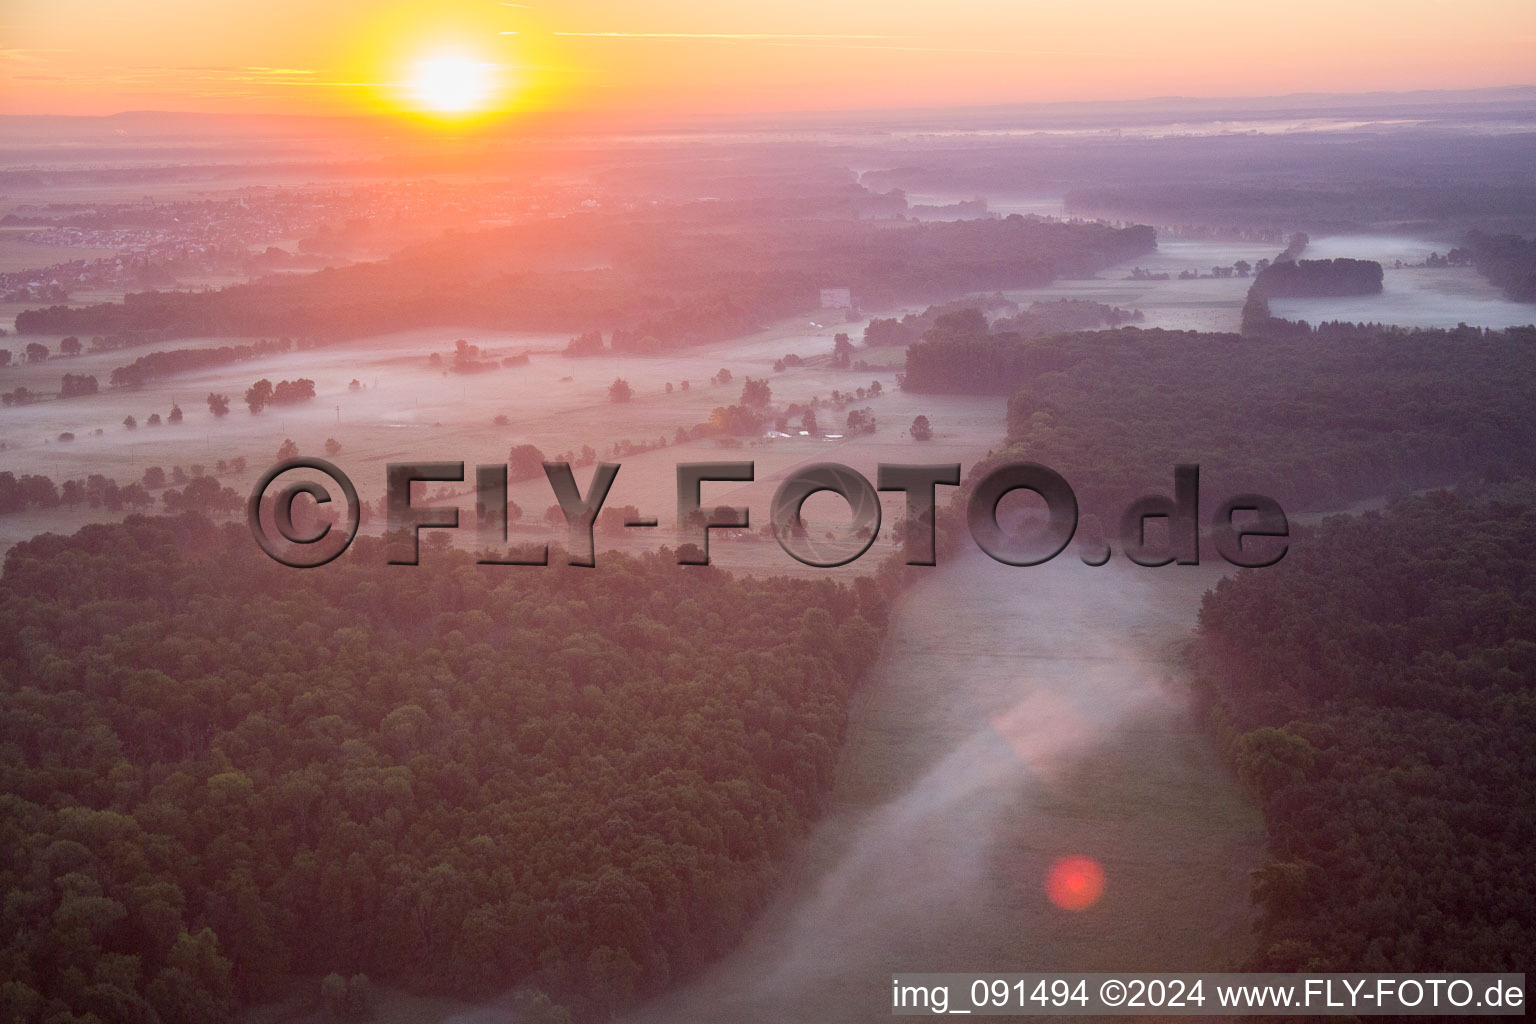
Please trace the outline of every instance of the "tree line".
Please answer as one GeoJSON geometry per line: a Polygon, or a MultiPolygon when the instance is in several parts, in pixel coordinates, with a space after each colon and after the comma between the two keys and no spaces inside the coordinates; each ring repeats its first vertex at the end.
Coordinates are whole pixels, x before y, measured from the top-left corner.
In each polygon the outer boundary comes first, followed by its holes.
{"type": "Polygon", "coordinates": [[[765,211],[732,204],[706,216],[652,220],[650,215],[575,216],[550,224],[491,230],[415,246],[383,261],[263,279],[203,292],[138,292],[115,303],[27,310],[17,316],[18,333],[150,334],[159,338],[205,335],[295,335],[324,340],[451,322],[502,329],[611,329],[613,349],[643,353],[716,340],[818,306],[820,287],[830,280],[848,285],[866,305],[945,299],[967,292],[1044,285],[1062,275],[1083,275],[1156,248],[1151,228],[1056,222],[1023,216],[897,226],[852,219],[789,221],[765,211]],[[599,246],[610,263],[600,270],[554,270],[527,264],[528,252],[581,248],[599,246]]]}
{"type": "Polygon", "coordinates": [[[921,341],[943,315],[973,311],[993,317],[993,332],[1029,337],[1074,330],[1081,330],[1141,321],[1145,316],[1138,310],[1127,310],[1105,304],[1073,299],[1037,300],[1024,309],[998,294],[989,298],[956,300],[948,303],[931,305],[920,314],[910,313],[900,318],[873,318],[865,328],[864,343],[871,347],[906,346],[921,341]]]}
{"type": "Polygon", "coordinates": [[[266,355],[289,352],[293,346],[289,338],[276,340],[263,339],[250,344],[207,348],[188,348],[152,352],[112,371],[109,381],[112,387],[134,387],[178,373],[203,369],[245,361],[266,355]]]}
{"type": "Polygon", "coordinates": [[[1468,235],[1467,245],[1471,251],[1473,264],[1479,273],[1503,292],[1511,301],[1536,302],[1536,239],[1525,239],[1513,234],[1493,235],[1473,232],[1468,235]]]}

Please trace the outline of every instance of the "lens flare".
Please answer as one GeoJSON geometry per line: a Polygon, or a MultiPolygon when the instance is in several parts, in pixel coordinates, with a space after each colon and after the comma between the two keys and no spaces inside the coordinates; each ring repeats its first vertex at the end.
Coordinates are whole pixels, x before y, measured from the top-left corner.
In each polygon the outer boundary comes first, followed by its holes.
{"type": "Polygon", "coordinates": [[[1074,855],[1059,859],[1050,867],[1045,880],[1046,893],[1053,904],[1064,910],[1077,911],[1084,910],[1096,903],[1102,894],[1104,886],[1104,873],[1098,862],[1088,856],[1074,855]]]}

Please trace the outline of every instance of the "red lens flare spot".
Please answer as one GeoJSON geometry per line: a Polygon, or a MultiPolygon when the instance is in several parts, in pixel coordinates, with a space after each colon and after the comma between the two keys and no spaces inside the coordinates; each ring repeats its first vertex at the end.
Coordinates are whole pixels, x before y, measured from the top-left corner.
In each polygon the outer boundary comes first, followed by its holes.
{"type": "Polygon", "coordinates": [[[1104,886],[1104,872],[1096,860],[1085,856],[1075,855],[1062,858],[1053,863],[1046,876],[1045,885],[1047,894],[1052,903],[1065,910],[1080,911],[1092,906],[1101,897],[1104,886]]]}

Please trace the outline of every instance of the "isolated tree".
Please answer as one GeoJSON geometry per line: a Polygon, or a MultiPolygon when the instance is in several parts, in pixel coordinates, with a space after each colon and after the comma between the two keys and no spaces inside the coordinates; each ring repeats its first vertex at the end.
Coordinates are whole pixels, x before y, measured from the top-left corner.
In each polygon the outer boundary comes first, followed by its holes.
{"type": "Polygon", "coordinates": [[[509,417],[504,414],[499,414],[493,418],[493,425],[500,427],[508,426],[510,422],[509,417]]]}
{"type": "Polygon", "coordinates": [[[143,485],[147,488],[154,489],[166,486],[166,475],[164,469],[158,465],[146,468],[142,478],[143,485]]]}
{"type": "Polygon", "coordinates": [[[333,457],[339,454],[342,450],[342,446],[340,442],[334,438],[328,438],[324,443],[324,450],[327,455],[333,457]]]}
{"type": "Polygon", "coordinates": [[[674,388],[673,384],[670,381],[665,383],[665,393],[670,394],[673,392],[674,388]]]}
{"type": "Polygon", "coordinates": [[[851,359],[853,351],[853,346],[847,333],[840,332],[835,335],[832,356],[832,365],[836,368],[848,368],[851,364],[851,359]]]}
{"type": "Polygon", "coordinates": [[[66,356],[74,357],[79,355],[82,350],[82,345],[78,337],[72,336],[63,338],[60,342],[60,350],[66,356]]]}
{"type": "Polygon", "coordinates": [[[802,428],[814,436],[820,431],[818,431],[817,419],[814,410],[807,409],[803,415],[801,421],[802,428]]]}
{"type": "Polygon", "coordinates": [[[158,413],[152,413],[146,421],[146,426],[153,427],[161,425],[162,419],[158,413]]]}
{"type": "Polygon", "coordinates": [[[627,403],[632,398],[633,392],[629,384],[624,379],[617,379],[608,387],[609,400],[614,403],[627,403]]]}
{"type": "Polygon", "coordinates": [[[230,412],[230,404],[227,395],[219,394],[210,392],[206,399],[211,414],[217,418],[221,418],[230,412]]]}
{"type": "Polygon", "coordinates": [[[49,352],[48,348],[40,343],[34,342],[28,344],[26,349],[27,359],[28,363],[37,363],[46,361],[49,356],[49,352]]]}
{"type": "Polygon", "coordinates": [[[167,419],[169,423],[178,424],[182,422],[183,418],[183,411],[179,406],[173,403],[173,407],[168,415],[167,419]]]}
{"type": "Polygon", "coordinates": [[[509,481],[517,481],[541,477],[543,473],[544,454],[533,444],[524,444],[513,447],[509,452],[509,481]]]}
{"type": "Polygon", "coordinates": [[[924,415],[917,415],[908,430],[911,435],[916,441],[927,441],[932,438],[933,432],[928,418],[924,415]]]}
{"type": "Polygon", "coordinates": [[[291,439],[286,439],[279,448],[277,454],[277,459],[280,461],[297,457],[299,453],[298,445],[291,439]]]}
{"type": "Polygon", "coordinates": [[[685,379],[680,382],[680,389],[685,392],[690,390],[690,381],[685,379]]]}
{"type": "Polygon", "coordinates": [[[138,425],[136,418],[131,415],[129,415],[124,418],[123,424],[127,429],[132,430],[136,429],[138,425]]]}
{"type": "Polygon", "coordinates": [[[771,399],[771,390],[767,379],[754,379],[748,376],[745,380],[740,400],[741,405],[756,408],[761,408],[768,405],[771,399]]]}
{"type": "Polygon", "coordinates": [[[1234,269],[1239,277],[1245,278],[1249,276],[1252,270],[1252,266],[1245,260],[1237,260],[1234,265],[1234,269]]]}

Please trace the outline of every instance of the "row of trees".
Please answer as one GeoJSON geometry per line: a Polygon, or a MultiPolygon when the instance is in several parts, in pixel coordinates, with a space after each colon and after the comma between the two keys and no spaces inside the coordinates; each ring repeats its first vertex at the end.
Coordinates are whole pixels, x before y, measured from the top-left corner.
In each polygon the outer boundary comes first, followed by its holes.
{"type": "MultiPolygon", "coordinates": [[[[315,382],[304,377],[292,381],[284,380],[274,386],[269,379],[263,378],[246,390],[244,399],[252,414],[258,414],[268,405],[293,404],[315,398],[315,382]]],[[[221,415],[215,404],[221,405],[227,410],[227,403],[222,396],[210,395],[209,402],[210,408],[216,416],[221,415]]]]}
{"type": "MultiPolygon", "coordinates": [[[[9,349],[0,349],[0,367],[7,367],[15,360],[35,364],[47,361],[50,356],[50,351],[47,346],[39,342],[31,342],[18,354],[9,349]]],[[[81,344],[78,338],[71,336],[63,339],[60,344],[61,353],[66,356],[78,355],[81,350],[81,344]]]]}
{"type": "MultiPolygon", "coordinates": [[[[0,819],[5,920],[0,957],[7,1019],[213,1021],[276,991],[290,971],[360,975],[473,998],[521,983],[529,1001],[588,1020],[606,1018],[727,949],[768,896],[777,862],[818,813],[831,783],[851,689],[875,659],[887,608],[880,583],[735,579],[715,569],[676,566],[669,551],[637,559],[608,554],[596,570],[552,566],[522,573],[475,565],[468,555],[436,549],[417,568],[387,567],[381,541],[365,538],[324,571],[294,573],[256,551],[244,529],[188,516],[88,527],[72,537],[45,535],[11,549],[0,590],[0,723],[0,819]]],[[[351,982],[327,985],[327,999],[344,1006],[351,982]]]]}
{"type": "Polygon", "coordinates": [[[292,349],[292,339],[282,338],[277,340],[262,339],[250,344],[209,348],[187,348],[152,352],[112,371],[109,382],[113,388],[134,387],[178,373],[199,370],[246,361],[268,355],[286,353],[292,349]]]}
{"type": "MultiPolygon", "coordinates": [[[[174,466],[169,474],[160,465],[146,468],[140,481],[120,486],[116,481],[101,474],[92,474],[85,478],[64,479],[60,484],[46,475],[23,474],[19,476],[9,471],[0,472],[0,515],[33,509],[72,508],[83,504],[92,509],[104,508],[109,511],[142,510],[153,506],[152,492],[170,486],[183,487],[207,476],[206,466],[194,464],[189,467],[174,466]]],[[[244,474],[248,461],[243,457],[219,459],[214,468],[217,473],[244,474]]],[[[329,446],[334,442],[327,442],[327,454],[335,454],[329,446]]],[[[211,506],[198,506],[210,511],[211,506]]]]}
{"type": "MultiPolygon", "coordinates": [[[[184,414],[179,405],[173,405],[163,422],[159,413],[151,413],[145,421],[146,426],[153,427],[158,426],[165,422],[172,424],[180,424],[184,418],[184,414]]],[[[137,429],[139,424],[137,418],[130,414],[123,420],[123,426],[130,430],[137,429]]]]}
{"type": "Polygon", "coordinates": [[[0,473],[0,514],[18,513],[30,509],[53,509],[61,506],[70,507],[87,504],[92,508],[104,507],[111,511],[148,509],[154,500],[143,484],[133,483],[121,488],[115,481],[95,473],[83,480],[70,479],[57,486],[52,478],[43,475],[23,474],[18,476],[8,470],[0,473]]]}

